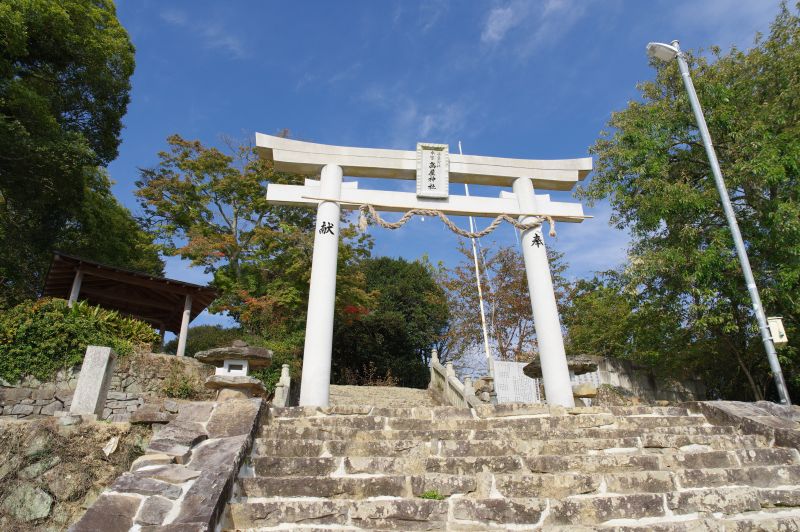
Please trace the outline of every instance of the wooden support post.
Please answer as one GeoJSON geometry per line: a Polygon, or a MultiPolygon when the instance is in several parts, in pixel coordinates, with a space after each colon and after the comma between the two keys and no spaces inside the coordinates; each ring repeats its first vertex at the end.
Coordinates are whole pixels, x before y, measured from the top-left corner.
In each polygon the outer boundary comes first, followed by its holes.
{"type": "Polygon", "coordinates": [[[77,270],[74,278],[70,294],[68,301],[68,305],[70,309],[77,300],[79,295],[83,277],[83,273],[81,270],[77,270]]]}
{"type": "Polygon", "coordinates": [[[191,295],[187,295],[185,299],[181,325],[179,334],[177,350],[176,352],[177,356],[184,356],[185,352],[188,329],[191,315],[192,299],[191,295]]]}

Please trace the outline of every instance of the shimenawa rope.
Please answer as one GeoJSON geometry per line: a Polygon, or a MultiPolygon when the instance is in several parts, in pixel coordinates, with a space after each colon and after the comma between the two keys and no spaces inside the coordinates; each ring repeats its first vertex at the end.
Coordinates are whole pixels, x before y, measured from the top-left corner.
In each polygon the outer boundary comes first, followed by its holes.
{"type": "Polygon", "coordinates": [[[489,226],[480,231],[472,232],[463,230],[457,226],[441,211],[430,209],[412,209],[408,211],[396,222],[389,222],[381,218],[373,205],[360,205],[359,227],[362,232],[367,229],[369,215],[380,226],[387,229],[395,229],[399,228],[409,221],[415,215],[438,217],[449,229],[463,237],[470,238],[479,238],[487,235],[497,228],[503,220],[511,224],[517,229],[523,231],[541,226],[542,222],[546,219],[550,226],[549,236],[556,237],[555,222],[551,216],[538,216],[534,222],[523,223],[506,214],[501,214],[494,219],[489,226]]]}

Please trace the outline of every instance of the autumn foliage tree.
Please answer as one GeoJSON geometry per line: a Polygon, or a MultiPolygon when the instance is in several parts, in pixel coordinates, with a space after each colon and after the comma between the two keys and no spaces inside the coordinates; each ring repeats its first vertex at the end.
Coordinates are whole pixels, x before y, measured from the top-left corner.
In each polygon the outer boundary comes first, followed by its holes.
{"type": "MultiPolygon", "coordinates": [[[[314,235],[314,212],[309,209],[274,206],[267,203],[266,192],[268,183],[302,184],[304,176],[275,172],[269,163],[258,157],[251,144],[239,145],[227,140],[228,152],[174,135],[167,139],[169,149],[159,153],[159,165],[141,170],[136,192],[144,213],[143,219],[151,232],[156,235],[165,253],[184,257],[214,276],[213,284],[221,294],[212,307],[211,311],[228,311],[247,331],[275,341],[287,349],[297,352],[302,345],[314,235]]],[[[344,226],[340,240],[337,300],[340,305],[364,297],[361,288],[363,281],[352,265],[369,254],[371,240],[344,226]]]]}
{"type": "MultiPolygon", "coordinates": [[[[490,246],[484,248],[483,255],[479,263],[490,347],[493,357],[500,360],[527,362],[537,351],[534,325],[524,261],[518,248],[509,246],[490,246]]],[[[451,316],[449,327],[442,339],[443,360],[452,360],[456,364],[467,366],[474,363],[476,353],[483,359],[484,347],[474,262],[472,251],[462,241],[459,247],[463,259],[455,268],[445,271],[441,279],[447,293],[451,316]],[[472,360],[461,358],[473,354],[472,360]]],[[[558,252],[548,249],[548,255],[557,299],[561,304],[568,291],[568,285],[564,275],[567,266],[558,252]]]]}

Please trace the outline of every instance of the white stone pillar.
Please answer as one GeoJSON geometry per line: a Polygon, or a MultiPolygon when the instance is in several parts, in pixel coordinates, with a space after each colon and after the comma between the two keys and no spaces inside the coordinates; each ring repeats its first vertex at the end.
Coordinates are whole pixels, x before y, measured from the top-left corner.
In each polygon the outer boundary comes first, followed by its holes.
{"type": "MultiPolygon", "coordinates": [[[[532,306],[534,324],[536,332],[547,404],[574,407],[574,400],[565,353],[562,333],[553,285],[541,226],[522,232],[521,242],[532,306]]],[[[517,178],[512,186],[522,212],[537,213],[537,207],[531,178],[517,178]]],[[[526,222],[535,220],[535,218],[522,216],[519,221],[526,222]]]]}
{"type": "Polygon", "coordinates": [[[71,289],[70,295],[68,301],[68,306],[71,308],[78,298],[81,286],[83,277],[83,273],[81,270],[77,270],[75,275],[71,289]]]}
{"type": "Polygon", "coordinates": [[[185,352],[189,324],[191,316],[192,299],[191,295],[186,295],[184,303],[184,306],[178,340],[178,344],[176,352],[176,356],[184,356],[185,352]]]}
{"type": "MultiPolygon", "coordinates": [[[[322,201],[318,206],[313,254],[306,328],[299,405],[304,406],[328,406],[331,368],[331,358],[339,235],[340,205],[334,201],[322,201]]],[[[321,198],[340,199],[343,172],[341,167],[334,165],[327,165],[322,168],[320,182],[320,194],[321,198]]]]}

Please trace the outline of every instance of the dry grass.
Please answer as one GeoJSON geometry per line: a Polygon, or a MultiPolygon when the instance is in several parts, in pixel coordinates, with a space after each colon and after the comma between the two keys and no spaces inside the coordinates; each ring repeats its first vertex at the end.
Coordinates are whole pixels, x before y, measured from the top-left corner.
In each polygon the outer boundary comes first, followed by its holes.
{"type": "Polygon", "coordinates": [[[0,464],[10,461],[20,462],[0,480],[0,499],[4,499],[11,488],[23,481],[17,475],[25,467],[56,456],[60,461],[48,471],[36,478],[27,480],[51,495],[55,500],[49,517],[35,522],[19,523],[0,506],[0,527],[3,531],[18,530],[65,530],[80,517],[94,498],[118,476],[129,469],[132,462],[143,453],[152,433],[146,426],[102,422],[86,423],[69,427],[59,427],[54,417],[29,421],[1,421],[0,426],[0,464]],[[102,448],[114,437],[120,437],[117,449],[107,458],[102,448]],[[59,486],[66,486],[67,491],[55,492],[56,480],[63,480],[59,486]]]}

